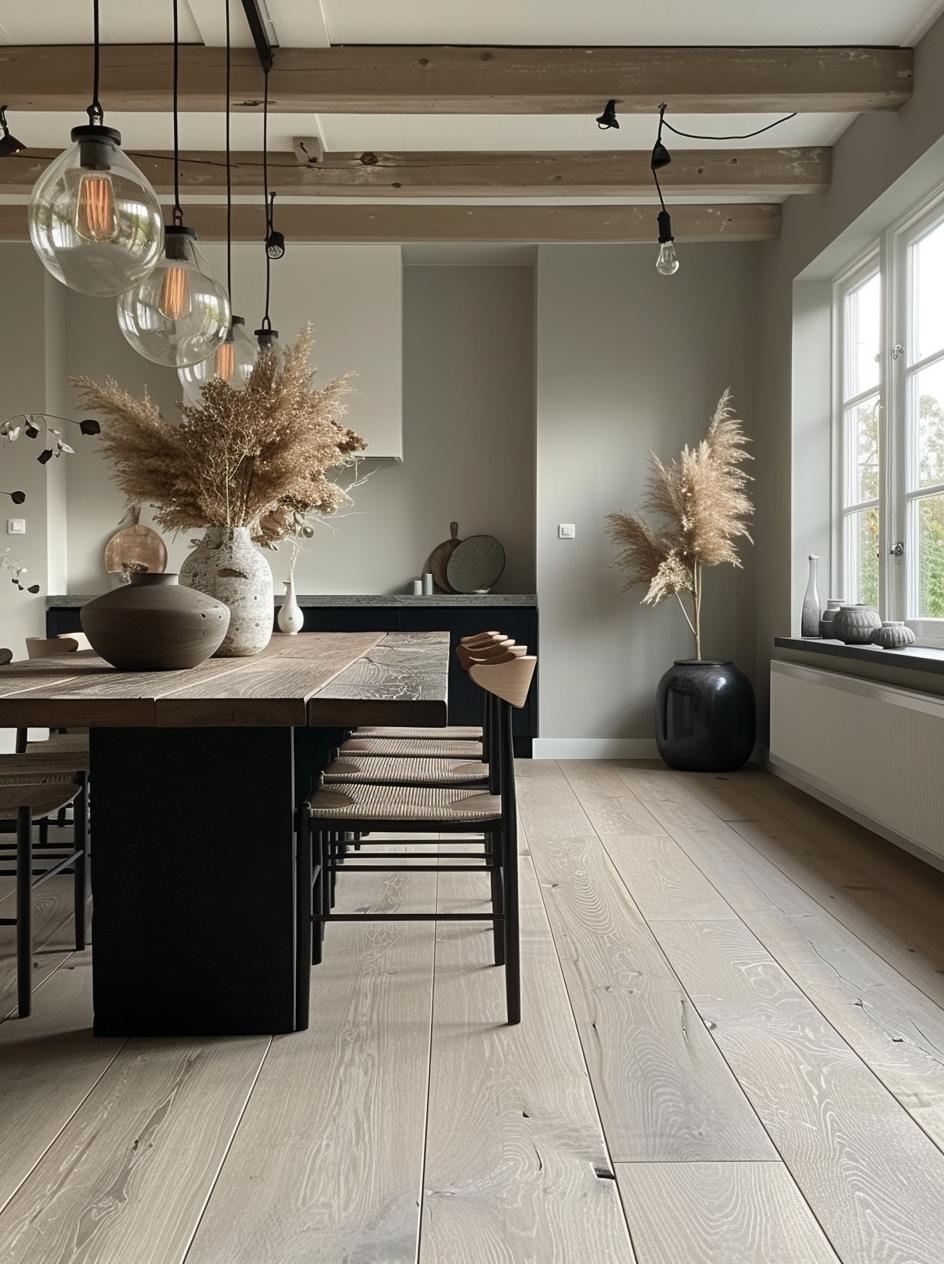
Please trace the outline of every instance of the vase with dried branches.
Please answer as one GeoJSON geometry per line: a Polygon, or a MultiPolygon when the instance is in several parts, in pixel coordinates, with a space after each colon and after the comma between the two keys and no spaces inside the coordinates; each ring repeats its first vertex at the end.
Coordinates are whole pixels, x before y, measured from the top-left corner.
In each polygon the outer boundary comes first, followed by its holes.
{"type": "Polygon", "coordinates": [[[253,545],[272,548],[304,527],[308,519],[332,514],[349,499],[344,489],[328,477],[328,472],[352,463],[366,441],[341,423],[351,375],[341,376],[320,389],[315,387],[309,358],[314,338],[308,326],[279,361],[271,352],[262,352],[244,389],[237,391],[215,378],[203,388],[201,406],[181,406],[181,424],[168,423],[150,397],[136,398],[110,378],[99,384],[83,377],[74,379],[86,404],[108,423],[102,430],[102,451],[113,467],[113,478],[130,502],[151,504],[158,524],[175,531],[206,527],[205,537],[181,569],[181,580],[231,606],[230,632],[217,654],[225,657],[255,653],[265,647],[272,633],[272,571],[253,545]]]}
{"type": "Polygon", "coordinates": [[[724,563],[741,567],[736,544],[740,538],[751,539],[746,521],[754,509],[745,487],[750,480],[742,466],[750,457],[743,447],[747,441],[726,389],[712,415],[706,437],[693,448],[685,446],[679,458],[666,465],[653,454],[645,508],[662,520],[653,528],[641,515],[619,512],[607,515],[607,533],[620,550],[613,564],[628,572],[623,591],[641,584],[649,585],[642,603],[652,605],[675,596],[694,638],[695,660],[678,660],[662,679],[657,690],[656,739],[663,758],[673,767],[708,771],[736,768],[748,758],[754,744],[754,701],[751,683],[731,662],[702,659],[702,608],[704,568],[724,563]]]}

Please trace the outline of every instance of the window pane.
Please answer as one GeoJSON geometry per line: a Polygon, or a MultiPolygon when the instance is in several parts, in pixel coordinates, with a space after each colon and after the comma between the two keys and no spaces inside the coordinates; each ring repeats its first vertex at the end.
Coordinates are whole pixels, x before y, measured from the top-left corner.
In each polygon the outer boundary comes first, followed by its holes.
{"type": "Polygon", "coordinates": [[[846,298],[846,380],[843,386],[843,397],[848,399],[879,384],[880,304],[881,295],[880,278],[878,274],[849,292],[846,298]]]}
{"type": "Polygon", "coordinates": [[[845,505],[856,504],[879,498],[879,396],[874,397],[846,410],[845,419],[847,473],[845,505]]]}
{"type": "Polygon", "coordinates": [[[944,306],[941,302],[941,295],[944,290],[944,224],[940,224],[911,247],[911,280],[914,298],[913,306],[915,326],[911,338],[912,361],[916,361],[944,348],[944,306]]]}
{"type": "Polygon", "coordinates": [[[910,466],[909,490],[944,482],[944,360],[915,374],[912,380],[911,403],[911,429],[913,448],[910,466]]]}
{"type": "Polygon", "coordinates": [[[847,601],[878,606],[879,588],[879,512],[876,507],[846,516],[844,523],[845,543],[845,558],[844,587],[847,601]]]}
{"type": "Polygon", "coordinates": [[[939,495],[920,499],[912,505],[913,513],[917,518],[917,574],[918,580],[917,607],[913,617],[944,618],[944,496],[939,495]]]}

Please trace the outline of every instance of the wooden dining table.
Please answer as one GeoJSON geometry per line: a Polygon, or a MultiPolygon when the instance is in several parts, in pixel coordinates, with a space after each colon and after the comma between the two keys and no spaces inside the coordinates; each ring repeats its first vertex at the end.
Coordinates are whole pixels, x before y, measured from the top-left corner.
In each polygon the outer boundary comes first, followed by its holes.
{"type": "Polygon", "coordinates": [[[341,731],[363,724],[434,726],[447,723],[448,633],[367,633],[276,634],[265,651],[251,658],[213,659],[186,671],[139,673],[117,671],[90,651],[0,666],[0,727],[90,728],[94,1032],[104,1036],[285,1033],[306,1025],[309,964],[298,959],[299,922],[309,911],[295,907],[295,807],[309,791],[341,731]]]}

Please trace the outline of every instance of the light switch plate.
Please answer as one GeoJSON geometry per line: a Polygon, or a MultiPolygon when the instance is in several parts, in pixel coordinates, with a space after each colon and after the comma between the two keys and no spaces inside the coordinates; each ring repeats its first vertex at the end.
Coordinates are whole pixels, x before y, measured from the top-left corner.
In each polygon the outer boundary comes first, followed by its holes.
{"type": "Polygon", "coordinates": [[[10,518],[7,523],[7,533],[10,535],[26,535],[26,521],[22,518],[10,518]]]}
{"type": "Polygon", "coordinates": [[[574,539],[576,534],[575,524],[565,523],[560,523],[558,527],[558,535],[560,539],[574,539]]]}

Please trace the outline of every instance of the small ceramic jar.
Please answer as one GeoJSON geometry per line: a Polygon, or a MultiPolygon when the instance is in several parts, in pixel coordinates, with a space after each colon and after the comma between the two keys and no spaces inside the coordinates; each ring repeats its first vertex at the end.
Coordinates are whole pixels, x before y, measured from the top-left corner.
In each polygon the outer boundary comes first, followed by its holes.
{"type": "Polygon", "coordinates": [[[915,633],[907,625],[902,622],[883,621],[880,628],[873,631],[870,639],[872,643],[886,649],[900,649],[915,643],[915,633]]]}
{"type": "Polygon", "coordinates": [[[828,598],[826,609],[823,612],[820,621],[820,637],[829,639],[834,638],[835,634],[832,629],[833,620],[842,605],[846,604],[844,599],[840,599],[828,598]]]}
{"type": "Polygon", "coordinates": [[[832,621],[832,636],[848,644],[869,644],[873,631],[880,629],[882,622],[874,606],[862,604],[848,604],[841,606],[832,621]]]}

